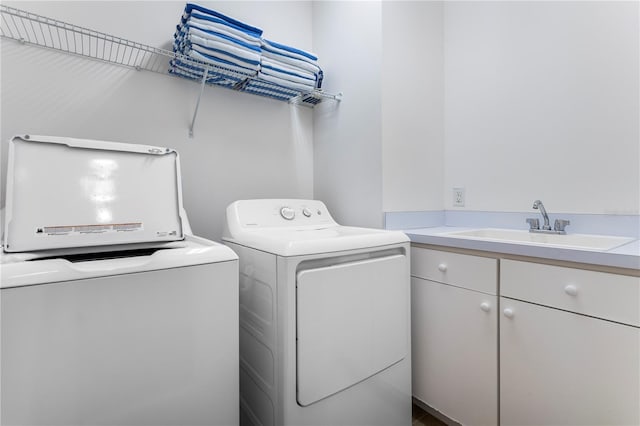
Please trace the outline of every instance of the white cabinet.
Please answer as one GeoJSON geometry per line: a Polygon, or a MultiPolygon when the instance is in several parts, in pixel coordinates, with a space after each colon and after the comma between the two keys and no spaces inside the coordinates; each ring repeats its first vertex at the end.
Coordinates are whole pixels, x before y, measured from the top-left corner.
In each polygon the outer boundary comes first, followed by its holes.
{"type": "Polygon", "coordinates": [[[451,419],[466,425],[529,425],[533,426],[590,425],[596,426],[640,425],[640,277],[509,259],[487,257],[414,247],[412,251],[412,322],[413,396],[451,419]]]}
{"type": "Polygon", "coordinates": [[[413,396],[419,400],[457,422],[470,425],[496,425],[498,412],[498,381],[497,280],[497,260],[493,259],[412,247],[412,340],[413,396]]]}
{"type": "Polygon", "coordinates": [[[500,260],[501,305],[500,324],[500,417],[502,425],[640,425],[640,278],[635,277],[509,260],[500,260]]]}

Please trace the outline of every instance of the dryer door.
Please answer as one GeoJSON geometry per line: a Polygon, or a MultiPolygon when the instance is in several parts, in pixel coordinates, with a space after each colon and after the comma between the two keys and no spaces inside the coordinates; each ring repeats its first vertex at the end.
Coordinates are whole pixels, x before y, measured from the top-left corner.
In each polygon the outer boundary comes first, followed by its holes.
{"type": "Polygon", "coordinates": [[[408,352],[409,330],[409,279],[407,259],[403,254],[302,271],[297,274],[297,399],[300,405],[306,406],[360,382],[403,359],[408,352]]]}

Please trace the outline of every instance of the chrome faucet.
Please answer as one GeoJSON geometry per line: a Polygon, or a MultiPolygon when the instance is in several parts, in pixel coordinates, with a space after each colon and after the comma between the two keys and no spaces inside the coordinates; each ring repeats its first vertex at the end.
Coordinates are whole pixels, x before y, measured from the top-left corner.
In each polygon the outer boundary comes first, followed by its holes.
{"type": "Polygon", "coordinates": [[[542,229],[545,230],[551,230],[549,219],[548,215],[544,206],[541,200],[535,200],[532,207],[534,209],[539,209],[541,214],[542,214],[544,222],[542,229]]]}
{"type": "Polygon", "coordinates": [[[540,211],[544,221],[542,228],[540,226],[539,219],[535,218],[527,218],[526,221],[530,227],[529,232],[537,233],[558,234],[566,234],[565,227],[570,224],[570,220],[555,219],[553,231],[551,228],[549,218],[545,208],[541,200],[535,200],[532,207],[540,211]]]}

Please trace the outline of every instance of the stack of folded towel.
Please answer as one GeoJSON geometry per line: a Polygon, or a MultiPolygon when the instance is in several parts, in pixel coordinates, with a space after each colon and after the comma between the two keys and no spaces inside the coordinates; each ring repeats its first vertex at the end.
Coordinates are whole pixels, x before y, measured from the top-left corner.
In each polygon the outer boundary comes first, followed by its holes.
{"type": "Polygon", "coordinates": [[[250,80],[244,88],[244,91],[285,101],[289,100],[303,93],[308,93],[321,86],[323,73],[317,63],[317,57],[310,53],[262,38],[262,45],[261,65],[256,79],[250,80]]]}
{"type": "MultiPolygon", "coordinates": [[[[262,30],[198,5],[187,3],[180,23],[174,36],[174,51],[193,59],[245,75],[255,75],[260,67],[262,30]]],[[[170,72],[189,78],[201,78],[205,69],[175,58],[171,63],[170,72]]],[[[207,82],[218,84],[225,84],[226,77],[230,77],[226,83],[234,84],[241,79],[232,73],[228,76],[223,73],[212,73],[211,78],[207,82]]]]}
{"type": "Polygon", "coordinates": [[[272,82],[290,88],[308,92],[321,87],[323,75],[322,71],[318,65],[316,56],[311,53],[261,38],[262,46],[261,67],[258,76],[260,79],[272,82]]]}
{"type": "Polygon", "coordinates": [[[262,30],[198,5],[187,3],[180,23],[174,36],[174,52],[180,54],[170,62],[170,73],[188,78],[202,80],[207,64],[216,65],[208,69],[206,83],[221,85],[256,94],[283,100],[288,100],[303,93],[308,93],[321,88],[323,73],[314,54],[262,38],[262,30]]]}

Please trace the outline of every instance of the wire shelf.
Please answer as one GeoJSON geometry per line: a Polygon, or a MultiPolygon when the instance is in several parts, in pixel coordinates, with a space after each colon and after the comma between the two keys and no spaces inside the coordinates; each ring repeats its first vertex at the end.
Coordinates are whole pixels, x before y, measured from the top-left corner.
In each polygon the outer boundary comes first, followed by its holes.
{"type": "Polygon", "coordinates": [[[257,72],[240,72],[197,60],[179,53],[153,47],[129,40],[7,6],[0,4],[0,36],[23,43],[122,66],[190,79],[208,85],[215,85],[253,94],[282,100],[294,104],[312,107],[326,99],[341,100],[342,94],[332,95],[317,89],[309,92],[293,91],[283,94],[282,87],[257,79],[257,72]],[[177,61],[187,71],[175,72],[174,65],[177,61]]]}
{"type": "Polygon", "coordinates": [[[135,42],[49,18],[11,7],[0,5],[2,19],[0,28],[2,37],[12,39],[27,44],[94,59],[114,64],[161,73],[166,73],[168,59],[174,56],[172,52],[148,46],[135,42]]]}

